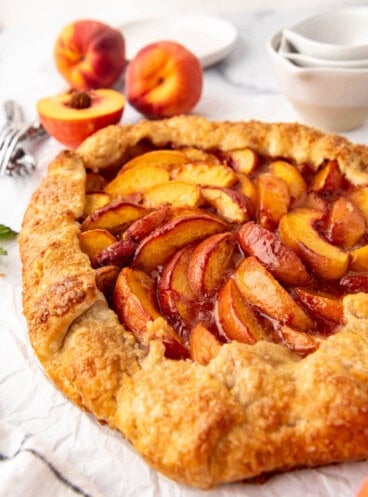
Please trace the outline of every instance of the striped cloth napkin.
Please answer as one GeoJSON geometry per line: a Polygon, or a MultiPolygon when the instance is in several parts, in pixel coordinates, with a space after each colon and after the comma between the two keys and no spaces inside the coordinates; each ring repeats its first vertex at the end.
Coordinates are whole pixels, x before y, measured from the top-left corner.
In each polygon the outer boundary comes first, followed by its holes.
{"type": "Polygon", "coordinates": [[[0,421],[0,497],[105,497],[82,477],[76,473],[72,467],[60,460],[38,440],[31,434],[23,433],[16,428],[0,421]]]}

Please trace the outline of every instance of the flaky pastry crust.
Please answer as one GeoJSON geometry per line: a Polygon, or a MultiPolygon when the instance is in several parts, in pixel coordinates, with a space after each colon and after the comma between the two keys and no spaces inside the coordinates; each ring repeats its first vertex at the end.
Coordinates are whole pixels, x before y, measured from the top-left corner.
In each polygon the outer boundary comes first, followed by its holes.
{"type": "Polygon", "coordinates": [[[83,213],[85,194],[85,167],[97,170],[120,165],[140,142],[148,140],[156,146],[193,146],[208,150],[233,150],[249,146],[261,154],[284,157],[311,164],[317,169],[325,159],[334,159],[352,183],[367,183],[368,148],[352,144],[340,137],[326,135],[298,124],[210,122],[202,118],[185,116],[154,122],[143,121],[133,126],[110,126],[87,139],[76,152],[63,152],[52,162],[40,187],[34,194],[25,215],[19,243],[23,267],[23,301],[31,342],[47,374],[65,395],[114,429],[118,429],[151,466],[176,481],[203,488],[211,487],[219,483],[246,479],[263,473],[368,458],[368,295],[361,293],[344,298],[344,310],[347,323],[341,330],[324,341],[317,351],[302,359],[280,345],[262,341],[253,346],[235,342],[223,345],[218,355],[206,367],[191,361],[165,359],[163,345],[153,340],[148,355],[143,355],[131,333],[127,332],[96,287],[94,272],[86,255],[81,252],[78,241],[79,226],[78,219],[83,213]]]}

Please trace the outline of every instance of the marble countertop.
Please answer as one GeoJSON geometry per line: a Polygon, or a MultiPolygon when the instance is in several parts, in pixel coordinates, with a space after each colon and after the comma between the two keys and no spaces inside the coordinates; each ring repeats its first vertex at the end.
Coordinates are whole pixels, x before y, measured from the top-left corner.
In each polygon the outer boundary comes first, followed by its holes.
{"type": "MultiPolygon", "coordinates": [[[[221,13],[221,17],[233,23],[238,32],[238,39],[234,50],[224,61],[205,71],[205,81],[202,99],[193,111],[209,117],[228,119],[242,119],[255,118],[270,120],[301,120],[282,94],[267,52],[266,45],[272,34],[284,27],[289,26],[312,14],[328,9],[328,2],[324,2],[326,6],[279,9],[258,9],[221,13]],[[229,106],[229,97],[235,103],[229,106]]],[[[1,64],[0,95],[1,99],[12,98],[22,102],[26,115],[30,119],[35,118],[35,103],[39,98],[56,93],[64,88],[64,83],[56,69],[52,57],[52,49],[55,37],[63,25],[60,21],[53,20],[48,23],[36,24],[0,26],[0,58],[1,64]]],[[[345,135],[354,141],[364,141],[368,128],[362,127],[345,135]]],[[[127,105],[122,122],[133,122],[142,117],[127,105]]],[[[0,124],[2,118],[0,108],[0,124]]]]}
{"type": "MultiPolygon", "coordinates": [[[[45,378],[29,346],[21,309],[19,256],[15,242],[7,242],[8,256],[0,258],[0,335],[2,339],[0,350],[0,419],[36,436],[62,459],[67,460],[104,495],[111,497],[137,495],[151,497],[170,495],[188,497],[197,497],[202,494],[191,489],[176,487],[164,478],[153,473],[121,440],[119,436],[96,424],[94,420],[68,403],[45,378]],[[103,442],[103,450],[95,451],[96,439],[103,442]]],[[[229,120],[300,121],[299,117],[281,92],[265,47],[269,38],[274,32],[322,9],[321,5],[312,7],[277,9],[272,8],[222,12],[220,16],[234,24],[238,31],[239,39],[233,51],[225,60],[205,71],[203,95],[194,112],[212,119],[229,120]]],[[[27,120],[36,118],[35,104],[39,98],[56,93],[64,88],[64,84],[53,63],[52,48],[56,35],[63,25],[55,19],[48,20],[41,16],[40,23],[4,24],[0,27],[0,103],[10,97],[22,104],[27,120]]],[[[251,497],[328,496],[351,497],[368,471],[368,462],[336,466],[310,471],[301,471],[274,478],[265,485],[236,485],[212,491],[208,495],[216,497],[233,497],[239,495],[251,497]]],[[[19,230],[26,205],[32,192],[39,183],[49,161],[61,147],[55,140],[48,138],[32,149],[39,163],[33,177],[21,179],[0,178],[0,224],[7,224],[19,230]]],[[[345,134],[352,141],[366,143],[368,138],[368,123],[360,128],[345,134]]],[[[122,123],[134,123],[142,117],[128,105],[122,119],[122,123]]],[[[4,117],[0,107],[0,127],[4,117]]],[[[2,492],[0,470],[0,497],[2,492]]]]}

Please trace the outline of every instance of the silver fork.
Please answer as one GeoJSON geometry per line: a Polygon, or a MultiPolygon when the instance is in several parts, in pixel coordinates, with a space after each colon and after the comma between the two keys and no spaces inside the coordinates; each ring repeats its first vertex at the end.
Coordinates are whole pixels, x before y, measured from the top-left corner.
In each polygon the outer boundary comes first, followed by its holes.
{"type": "Polygon", "coordinates": [[[26,126],[22,109],[14,100],[9,100],[4,103],[4,108],[6,119],[6,123],[0,132],[0,177],[7,175],[12,176],[15,174],[20,176],[33,173],[35,166],[35,161],[33,156],[20,146],[20,142],[28,143],[47,136],[46,132],[40,123],[36,121],[26,126]]]}
{"type": "Polygon", "coordinates": [[[6,119],[6,123],[2,129],[0,135],[0,176],[4,176],[7,172],[6,170],[9,164],[18,142],[20,138],[20,134],[21,130],[24,126],[24,117],[22,109],[14,100],[8,100],[4,102],[3,107],[6,119]]]}
{"type": "Polygon", "coordinates": [[[23,148],[18,147],[16,150],[14,155],[8,165],[6,169],[6,175],[11,176],[17,175],[18,176],[23,176],[31,174],[35,170],[36,166],[34,157],[30,153],[26,152],[23,148]]]}
{"type": "Polygon", "coordinates": [[[21,138],[24,133],[25,129],[24,127],[20,128],[16,127],[14,129],[11,125],[7,125],[3,130],[0,137],[0,176],[3,176],[7,174],[6,170],[14,153],[16,148],[19,143],[21,138]]]}

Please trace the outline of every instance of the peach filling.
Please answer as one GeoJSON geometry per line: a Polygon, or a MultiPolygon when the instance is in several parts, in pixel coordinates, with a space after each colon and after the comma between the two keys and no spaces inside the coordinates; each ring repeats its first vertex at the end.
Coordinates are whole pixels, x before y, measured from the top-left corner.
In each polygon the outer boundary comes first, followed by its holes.
{"type": "Polygon", "coordinates": [[[234,340],[249,344],[264,340],[281,344],[302,357],[316,350],[324,339],[344,325],[343,298],[348,294],[368,291],[368,247],[367,238],[368,186],[353,186],[342,173],[336,161],[327,160],[316,170],[307,164],[297,164],[282,158],[264,157],[249,148],[227,152],[198,150],[194,148],[151,150],[142,145],[135,147],[130,159],[107,177],[100,173],[87,171],[86,209],[81,224],[80,244],[96,271],[96,282],[127,329],[131,331],[142,348],[148,349],[150,341],[157,340],[162,343],[167,357],[175,359],[189,358],[205,365],[217,354],[223,344],[234,340]]]}

